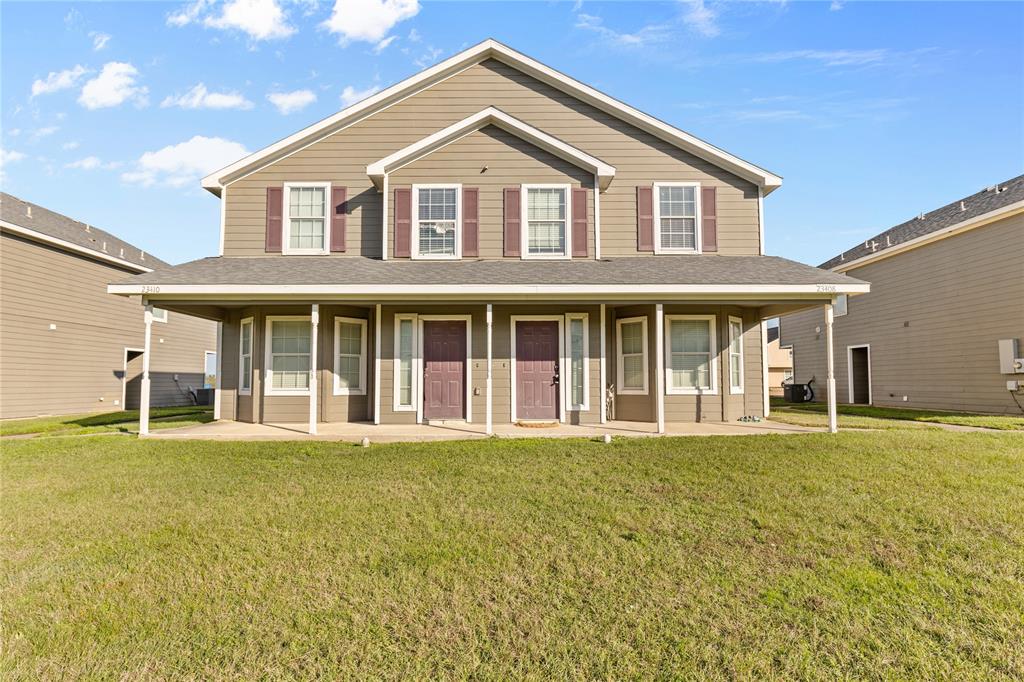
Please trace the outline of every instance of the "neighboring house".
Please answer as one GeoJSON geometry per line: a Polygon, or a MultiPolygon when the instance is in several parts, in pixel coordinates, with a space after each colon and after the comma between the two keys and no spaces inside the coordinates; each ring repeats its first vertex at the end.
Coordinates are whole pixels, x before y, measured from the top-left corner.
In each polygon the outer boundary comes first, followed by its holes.
{"type": "MultiPolygon", "coordinates": [[[[104,231],[4,193],[0,197],[0,418],[11,418],[114,410],[139,407],[145,330],[139,297],[115,298],[106,293],[107,282],[132,274],[149,272],[152,268],[166,268],[170,265],[104,231]]],[[[190,404],[189,386],[200,390],[204,384],[204,363],[215,364],[206,354],[216,351],[216,324],[161,310],[152,329],[152,404],[163,406],[190,404]]]]}
{"type": "Polygon", "coordinates": [[[767,348],[769,390],[770,396],[782,396],[784,392],[783,385],[793,382],[793,355],[791,347],[781,345],[778,326],[772,326],[767,328],[767,337],[768,341],[767,348]]]}
{"type": "MultiPolygon", "coordinates": [[[[919,408],[1019,414],[1024,397],[1010,392],[1007,382],[1024,381],[1024,375],[1001,363],[999,341],[1024,338],[1024,176],[1020,176],[896,226],[822,264],[823,268],[872,282],[871,294],[838,303],[835,331],[839,399],[843,402],[919,408]]],[[[826,369],[821,311],[808,311],[782,318],[782,341],[794,348],[796,381],[804,383],[813,376],[820,383],[826,369]]]]}
{"type": "Polygon", "coordinates": [[[781,185],[779,177],[630,107],[490,39],[208,176],[202,186],[222,199],[221,255],[129,278],[108,288],[117,295],[144,295],[150,304],[218,319],[223,325],[223,380],[218,397],[221,418],[249,422],[286,423],[365,421],[389,424],[463,420],[479,424],[558,421],[598,424],[609,419],[655,422],[662,431],[666,421],[730,421],[767,411],[763,321],[782,312],[829,303],[835,294],[867,291],[864,282],[763,254],[762,197],[781,185]]]}

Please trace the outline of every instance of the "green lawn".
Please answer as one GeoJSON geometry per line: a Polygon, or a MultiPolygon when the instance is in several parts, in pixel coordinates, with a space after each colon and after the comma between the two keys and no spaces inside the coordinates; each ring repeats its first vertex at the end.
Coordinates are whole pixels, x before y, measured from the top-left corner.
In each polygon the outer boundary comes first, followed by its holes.
{"type": "MultiPolygon", "coordinates": [[[[837,405],[840,428],[864,428],[877,429],[927,427],[933,424],[942,424],[1005,430],[1024,430],[1024,415],[1011,416],[992,415],[853,405],[837,405]]],[[[775,421],[806,426],[827,426],[827,406],[822,403],[791,404],[772,398],[770,418],[775,421]]]]}
{"type": "MultiPolygon", "coordinates": [[[[139,426],[139,410],[125,410],[112,412],[69,415],[0,421],[0,436],[8,436],[32,434],[49,435],[76,435],[111,432],[137,433],[139,426]]],[[[150,413],[150,429],[171,428],[212,421],[212,408],[204,406],[185,406],[183,407],[153,408],[150,413]]]]}
{"type": "Polygon", "coordinates": [[[5,441],[2,445],[0,678],[9,679],[68,678],[476,678],[485,679],[762,678],[1021,679],[1024,669],[1024,435],[914,430],[756,437],[617,439],[610,445],[582,440],[502,440],[360,447],[334,443],[204,443],[103,436],[5,441]]]}

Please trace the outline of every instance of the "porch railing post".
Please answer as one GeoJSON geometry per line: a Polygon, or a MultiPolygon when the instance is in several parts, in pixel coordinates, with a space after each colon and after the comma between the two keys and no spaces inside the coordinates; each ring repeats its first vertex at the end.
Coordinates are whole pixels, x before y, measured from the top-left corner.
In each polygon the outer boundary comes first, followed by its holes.
{"type": "Polygon", "coordinates": [[[833,305],[830,301],[825,307],[827,366],[826,370],[827,384],[827,400],[829,432],[836,433],[838,429],[837,424],[836,389],[834,370],[833,328],[834,314],[833,305]]]}
{"type": "Polygon", "coordinates": [[[309,385],[309,426],[308,431],[310,435],[317,435],[318,399],[318,373],[319,369],[318,344],[319,304],[313,303],[311,307],[311,327],[309,385]]]}
{"type": "Polygon", "coordinates": [[[493,363],[493,354],[492,350],[493,334],[493,305],[488,303],[486,309],[486,335],[487,339],[486,358],[486,427],[485,431],[487,435],[493,435],[493,419],[492,415],[493,403],[493,381],[492,377],[493,363]]]}
{"type": "Polygon", "coordinates": [[[144,341],[143,364],[143,373],[140,390],[140,414],[139,433],[141,437],[149,434],[150,386],[151,337],[153,318],[153,306],[147,303],[144,308],[144,341]]]}
{"type": "Polygon", "coordinates": [[[664,315],[663,304],[659,303],[656,306],[655,333],[656,347],[656,377],[655,386],[656,396],[657,430],[659,434],[665,433],[664,395],[665,367],[664,338],[664,315]]]}

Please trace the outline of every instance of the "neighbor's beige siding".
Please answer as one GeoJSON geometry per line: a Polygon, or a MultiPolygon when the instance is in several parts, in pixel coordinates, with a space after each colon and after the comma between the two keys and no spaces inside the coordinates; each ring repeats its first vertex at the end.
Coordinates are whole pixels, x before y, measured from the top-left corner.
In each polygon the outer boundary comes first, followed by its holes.
{"type": "MultiPolygon", "coordinates": [[[[106,294],[106,284],[131,276],[131,272],[5,233],[0,239],[0,418],[113,410],[121,409],[125,347],[142,349],[144,338],[143,309],[138,300],[106,294]]],[[[167,323],[152,324],[151,394],[153,406],[189,404],[186,387],[202,388],[205,350],[216,350],[216,324],[170,311],[167,323]]],[[[141,363],[132,363],[128,370],[141,369],[141,363]]]]}
{"type": "MultiPolygon", "coordinates": [[[[873,401],[875,405],[1020,414],[1005,384],[1008,379],[1024,377],[1000,374],[997,341],[1006,338],[1024,339],[1024,214],[1020,214],[847,272],[850,276],[871,282],[871,293],[849,299],[848,315],[837,318],[834,327],[835,365],[838,401],[848,403],[847,345],[870,344],[873,401]]],[[[817,399],[824,399],[825,364],[824,313],[821,308],[784,317],[781,322],[782,344],[793,344],[795,381],[803,383],[815,376],[817,399]]]]}
{"type": "MultiPolygon", "coordinates": [[[[696,181],[718,187],[718,238],[720,254],[759,254],[758,193],[756,186],[493,59],[472,67],[355,124],[229,184],[226,196],[225,256],[264,255],[266,188],[293,181],[328,181],[348,188],[350,210],[347,233],[348,255],[381,256],[381,196],[366,177],[366,166],[401,148],[492,105],[617,167],[616,177],[608,190],[600,195],[602,256],[636,256],[636,187],[659,181],[696,181]]],[[[487,149],[502,152],[494,162],[495,171],[505,173],[502,164],[510,163],[499,145],[487,149]]],[[[432,180],[440,183],[449,179],[439,172],[432,180]]],[[[540,172],[546,164],[538,160],[536,168],[540,172]]]]}

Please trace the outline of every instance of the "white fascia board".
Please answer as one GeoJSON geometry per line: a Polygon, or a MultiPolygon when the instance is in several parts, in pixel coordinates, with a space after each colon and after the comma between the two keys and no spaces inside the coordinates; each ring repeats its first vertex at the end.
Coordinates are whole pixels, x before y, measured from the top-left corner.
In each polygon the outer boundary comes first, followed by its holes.
{"type": "Polygon", "coordinates": [[[479,112],[434,133],[382,159],[367,166],[367,173],[378,189],[382,188],[384,175],[433,152],[467,135],[488,125],[494,125],[540,148],[550,152],[598,176],[601,189],[606,189],[614,177],[616,169],[603,161],[536,128],[494,107],[487,107],[479,112]]]}
{"type": "Polygon", "coordinates": [[[5,231],[22,236],[31,240],[51,245],[64,250],[84,255],[94,259],[114,264],[139,273],[151,272],[153,268],[148,268],[126,260],[95,250],[21,226],[5,221],[0,221],[0,226],[5,231]]]}
{"type": "Polygon", "coordinates": [[[329,135],[380,110],[419,89],[423,89],[473,64],[492,58],[512,66],[594,106],[632,124],[762,187],[766,195],[781,185],[782,178],[674,127],[532,59],[492,39],[488,39],[378,93],[209,175],[202,179],[202,187],[217,195],[226,178],[247,170],[302,142],[329,135]]]}
{"type": "Polygon", "coordinates": [[[832,267],[831,271],[842,273],[925,245],[943,239],[954,236],[960,233],[986,225],[1018,212],[1024,211],[1024,201],[1019,201],[939,230],[915,238],[848,262],[844,262],[832,267]]]}
{"type": "Polygon", "coordinates": [[[329,285],[312,284],[302,285],[244,284],[207,285],[201,284],[123,284],[108,284],[108,293],[128,296],[144,294],[150,297],[242,295],[249,296],[338,296],[378,298],[388,296],[402,296],[410,298],[428,298],[438,296],[548,296],[583,295],[652,297],[650,296],[702,296],[706,295],[755,297],[792,296],[829,298],[842,293],[852,294],[868,293],[870,285],[866,283],[791,285],[708,285],[700,284],[678,285],[645,284],[557,285],[532,284],[528,285],[473,284],[459,285],[383,285],[379,284],[329,285]]]}

